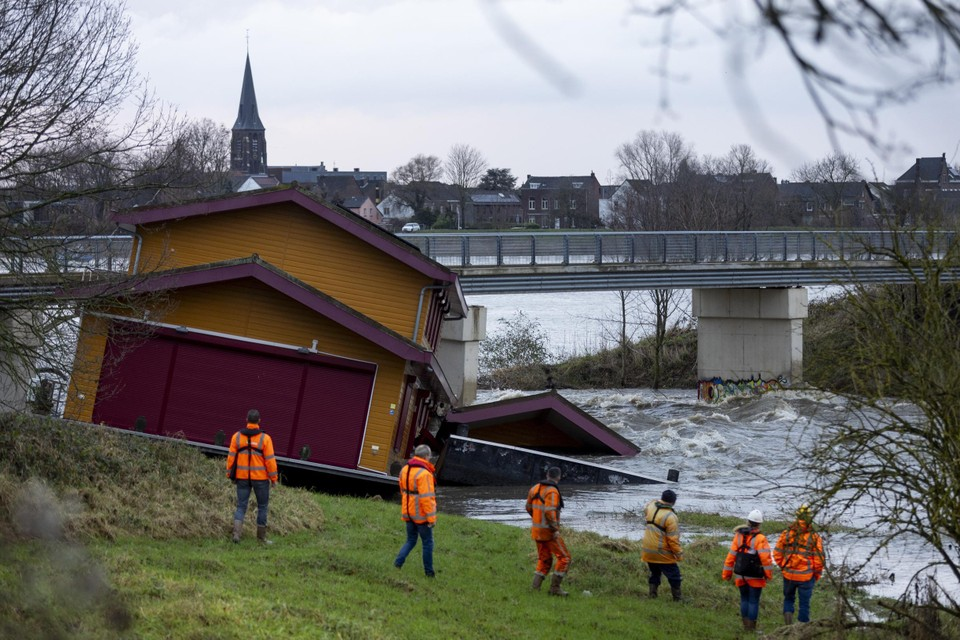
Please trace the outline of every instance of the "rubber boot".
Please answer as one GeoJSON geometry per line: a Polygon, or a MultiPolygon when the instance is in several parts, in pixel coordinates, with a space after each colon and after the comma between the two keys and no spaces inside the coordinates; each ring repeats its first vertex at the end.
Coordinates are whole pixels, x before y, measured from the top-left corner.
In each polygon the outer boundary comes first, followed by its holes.
{"type": "Polygon", "coordinates": [[[242,520],[235,520],[233,523],[232,542],[239,543],[242,533],[242,528],[243,524],[242,520]]]}
{"type": "Polygon", "coordinates": [[[746,617],[742,617],[742,622],[744,629],[750,629],[750,620],[746,617]]]}
{"type": "Polygon", "coordinates": [[[681,589],[680,585],[671,585],[671,590],[673,601],[678,602],[682,601],[682,596],[681,589]]]}
{"type": "Polygon", "coordinates": [[[745,619],[746,627],[748,630],[755,631],[757,627],[757,620],[753,620],[745,619]]]}
{"type": "Polygon", "coordinates": [[[551,587],[549,591],[550,595],[559,596],[563,597],[568,596],[568,592],[561,589],[561,584],[563,580],[564,576],[555,573],[552,577],[551,587]]]}
{"type": "Polygon", "coordinates": [[[532,584],[532,589],[539,591],[543,582],[545,579],[545,574],[535,573],[532,584]]]}
{"type": "Polygon", "coordinates": [[[267,527],[265,526],[258,525],[257,530],[257,538],[259,543],[268,545],[273,543],[273,541],[267,539],[267,527]]]}
{"type": "Polygon", "coordinates": [[[658,596],[658,589],[659,585],[655,584],[650,584],[649,587],[649,597],[652,598],[657,598],[658,596]]]}
{"type": "Polygon", "coordinates": [[[793,624],[793,612],[784,612],[783,614],[785,625],[789,625],[793,624]]]}

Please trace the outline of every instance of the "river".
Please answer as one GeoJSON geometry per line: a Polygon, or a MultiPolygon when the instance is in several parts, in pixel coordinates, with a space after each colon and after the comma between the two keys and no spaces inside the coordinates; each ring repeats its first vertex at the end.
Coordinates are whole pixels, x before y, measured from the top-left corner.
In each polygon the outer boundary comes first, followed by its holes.
{"type": "MultiPolygon", "coordinates": [[[[804,479],[787,473],[806,446],[823,426],[842,419],[847,411],[843,400],[832,395],[790,391],[732,398],[717,404],[699,402],[695,389],[620,389],[616,390],[559,390],[566,398],[639,446],[641,451],[633,458],[605,457],[594,460],[630,472],[665,480],[669,469],[679,470],[677,507],[684,538],[707,534],[729,543],[730,532],[704,532],[683,526],[683,510],[741,516],[758,507],[768,519],[787,519],[796,507],[805,500],[804,479]]],[[[643,532],[642,507],[661,493],[662,485],[627,485],[598,487],[564,487],[563,525],[574,529],[594,531],[614,538],[639,539],[643,532]]],[[[590,318],[603,318],[618,305],[614,294],[572,294],[565,305],[552,293],[547,301],[541,296],[484,296],[468,302],[488,306],[488,332],[497,330],[498,318],[509,318],[517,308],[540,323],[548,337],[560,336],[563,349],[589,343],[590,318]]],[[[523,506],[527,487],[489,488],[439,487],[441,511],[518,526],[529,524],[523,506]]],[[[874,594],[896,597],[905,591],[909,577],[933,556],[918,540],[898,547],[899,554],[882,553],[869,564],[868,575],[875,580],[869,588],[874,594]]],[[[824,536],[831,566],[860,563],[874,539],[869,534],[828,533],[824,536]]],[[[521,393],[509,390],[480,391],[478,402],[500,400],[521,393]]],[[[767,530],[772,542],[778,532],[767,530]]],[[[855,527],[857,522],[841,522],[855,527]]]]}

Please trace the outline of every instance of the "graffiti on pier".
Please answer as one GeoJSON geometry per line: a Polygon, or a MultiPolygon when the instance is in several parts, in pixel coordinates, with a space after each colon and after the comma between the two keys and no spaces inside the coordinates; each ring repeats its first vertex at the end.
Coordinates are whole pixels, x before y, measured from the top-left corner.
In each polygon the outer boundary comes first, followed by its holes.
{"type": "Polygon", "coordinates": [[[757,377],[744,380],[724,380],[718,377],[707,380],[699,380],[698,385],[698,399],[710,402],[715,402],[736,395],[759,395],[772,391],[783,390],[788,384],[786,377],[782,375],[774,379],[762,380],[758,374],[757,377]]]}

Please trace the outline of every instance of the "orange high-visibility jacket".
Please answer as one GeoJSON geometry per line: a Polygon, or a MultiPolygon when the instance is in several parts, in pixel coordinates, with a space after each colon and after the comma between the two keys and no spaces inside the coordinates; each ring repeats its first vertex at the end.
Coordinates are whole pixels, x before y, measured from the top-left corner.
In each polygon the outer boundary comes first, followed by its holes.
{"type": "Polygon", "coordinates": [[[258,425],[250,423],[246,428],[236,433],[231,439],[230,449],[226,461],[227,477],[230,477],[230,470],[233,464],[237,464],[236,473],[236,480],[269,480],[275,484],[278,479],[278,470],[272,440],[270,436],[260,430],[258,425]],[[253,448],[247,448],[249,444],[253,448]]]}
{"type": "Polygon", "coordinates": [[[655,500],[646,505],[645,510],[646,529],[642,540],[641,551],[641,560],[649,563],[668,564],[675,563],[682,560],[682,551],[679,539],[679,530],[678,519],[671,505],[655,500]]]}
{"type": "Polygon", "coordinates": [[[735,534],[724,563],[722,574],[724,581],[732,576],[736,578],[735,583],[738,587],[744,584],[754,587],[765,587],[767,580],[771,580],[774,564],[771,555],[771,550],[766,537],[756,528],[749,528],[744,525],[735,530],[735,534]],[[732,573],[738,549],[744,544],[744,539],[748,549],[759,554],[765,578],[746,578],[732,573]]]}
{"type": "Polygon", "coordinates": [[[559,529],[560,510],[562,505],[562,500],[558,488],[551,483],[543,482],[534,486],[529,490],[526,502],[526,510],[532,519],[531,536],[532,540],[541,541],[552,540],[559,529]]]}
{"type": "Polygon", "coordinates": [[[807,583],[811,578],[818,580],[821,576],[824,566],[824,555],[821,536],[811,530],[808,523],[798,520],[789,528],[781,533],[775,546],[773,554],[776,564],[781,568],[784,579],[807,583]]]}
{"type": "Polygon", "coordinates": [[[411,521],[417,524],[435,524],[437,516],[434,467],[428,460],[415,456],[408,461],[399,474],[399,486],[401,491],[402,511],[402,520],[411,521]]]}

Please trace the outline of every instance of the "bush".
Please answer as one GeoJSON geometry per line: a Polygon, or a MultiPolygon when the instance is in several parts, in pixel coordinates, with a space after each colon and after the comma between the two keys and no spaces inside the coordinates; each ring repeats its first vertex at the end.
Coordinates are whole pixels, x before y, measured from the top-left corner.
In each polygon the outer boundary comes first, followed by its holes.
{"type": "Polygon", "coordinates": [[[550,359],[547,336],[539,322],[531,319],[521,311],[517,311],[512,318],[505,321],[502,330],[489,336],[480,343],[479,363],[481,384],[496,386],[505,386],[498,377],[500,371],[521,367],[542,368],[550,359]]]}

